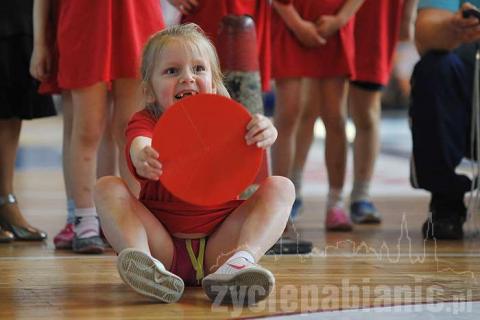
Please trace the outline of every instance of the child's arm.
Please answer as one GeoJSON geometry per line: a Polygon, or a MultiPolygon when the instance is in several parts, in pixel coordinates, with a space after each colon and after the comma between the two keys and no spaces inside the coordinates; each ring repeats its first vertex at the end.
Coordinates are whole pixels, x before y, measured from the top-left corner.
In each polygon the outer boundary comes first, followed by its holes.
{"type": "Polygon", "coordinates": [[[34,46],[30,63],[30,72],[33,77],[41,81],[47,79],[51,71],[51,67],[52,59],[48,41],[48,20],[51,4],[51,0],[35,0],[33,10],[34,46]]]}
{"type": "Polygon", "coordinates": [[[131,144],[129,152],[133,165],[138,175],[147,179],[154,180],[158,180],[161,174],[163,173],[161,164],[158,160],[159,155],[157,151],[152,148],[151,145],[152,139],[148,137],[139,136],[134,138],[131,144]]]}
{"type": "Polygon", "coordinates": [[[414,27],[414,23],[416,10],[415,10],[417,6],[418,0],[405,0],[404,4],[401,23],[400,30],[399,41],[407,41],[413,39],[414,27]]]}
{"type": "Polygon", "coordinates": [[[268,118],[263,115],[259,114],[255,114],[252,119],[247,125],[246,129],[247,133],[245,137],[247,145],[256,144],[257,147],[262,148],[268,148],[273,145],[278,135],[278,133],[276,129],[268,118]]]}
{"type": "Polygon", "coordinates": [[[327,38],[335,33],[349,21],[352,16],[356,13],[362,4],[363,4],[364,0],[347,0],[342,7],[337,13],[336,15],[324,15],[320,16],[316,22],[318,31],[323,37],[327,38]]]}
{"type": "Polygon", "coordinates": [[[274,0],[273,2],[273,6],[276,11],[283,20],[289,29],[294,33],[297,38],[304,46],[309,47],[316,47],[325,44],[326,40],[321,36],[317,32],[315,24],[313,22],[304,20],[299,14],[295,8],[291,3],[281,3],[280,1],[274,0]]]}

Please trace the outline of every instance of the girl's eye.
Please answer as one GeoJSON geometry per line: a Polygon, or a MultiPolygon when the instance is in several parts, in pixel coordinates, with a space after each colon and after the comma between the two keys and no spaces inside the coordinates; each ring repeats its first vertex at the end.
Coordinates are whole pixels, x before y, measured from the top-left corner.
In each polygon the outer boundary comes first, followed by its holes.
{"type": "Polygon", "coordinates": [[[168,75],[173,75],[177,73],[177,69],[175,68],[170,68],[166,69],[164,73],[168,75]]]}
{"type": "Polygon", "coordinates": [[[196,73],[205,71],[205,67],[202,65],[198,65],[194,66],[194,72],[196,72],[196,73]]]}

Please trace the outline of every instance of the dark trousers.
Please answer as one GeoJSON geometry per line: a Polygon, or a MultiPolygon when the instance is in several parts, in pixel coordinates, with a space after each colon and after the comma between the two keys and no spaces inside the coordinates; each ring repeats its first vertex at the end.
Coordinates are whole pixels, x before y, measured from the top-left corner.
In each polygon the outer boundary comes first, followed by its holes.
{"type": "Polygon", "coordinates": [[[460,204],[464,212],[463,196],[471,187],[471,182],[469,178],[455,173],[455,169],[463,157],[472,158],[470,143],[473,77],[474,69],[475,45],[467,45],[451,52],[432,51],[424,55],[415,67],[411,81],[412,87],[410,107],[409,112],[413,144],[413,150],[411,166],[411,182],[414,187],[429,190],[432,194],[432,201],[431,205],[444,208],[436,208],[442,211],[458,211],[460,204]]]}

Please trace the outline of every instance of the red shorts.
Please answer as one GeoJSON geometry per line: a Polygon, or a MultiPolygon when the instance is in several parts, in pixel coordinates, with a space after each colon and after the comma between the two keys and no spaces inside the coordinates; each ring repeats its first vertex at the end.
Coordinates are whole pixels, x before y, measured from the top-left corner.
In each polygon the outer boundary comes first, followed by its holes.
{"type": "Polygon", "coordinates": [[[172,237],[174,245],[174,253],[171,267],[169,271],[182,278],[186,286],[201,286],[201,281],[204,275],[205,263],[203,258],[205,251],[206,238],[190,240],[191,242],[191,246],[194,257],[191,257],[188,251],[188,242],[189,240],[172,237]],[[197,271],[193,265],[197,262],[201,262],[201,272],[197,271]],[[203,249],[201,243],[203,239],[203,249]],[[195,259],[196,261],[191,261],[195,259]]]}

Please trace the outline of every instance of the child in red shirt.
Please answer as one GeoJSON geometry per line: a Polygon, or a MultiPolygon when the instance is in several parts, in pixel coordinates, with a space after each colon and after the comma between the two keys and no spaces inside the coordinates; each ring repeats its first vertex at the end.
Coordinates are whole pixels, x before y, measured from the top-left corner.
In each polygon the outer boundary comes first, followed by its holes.
{"type": "MultiPolygon", "coordinates": [[[[144,110],[135,114],[127,127],[127,156],[130,168],[142,185],[139,201],[130,193],[124,181],[116,177],[104,177],[96,184],[95,201],[107,239],[118,253],[118,270],[123,280],[139,293],[168,303],[177,301],[181,297],[185,285],[198,285],[202,280],[202,285],[208,296],[219,303],[233,302],[238,295],[232,288],[246,288],[246,302],[256,302],[267,297],[274,285],[274,278],[271,272],[255,263],[279,238],[286,224],[294,198],[293,184],[284,177],[270,177],[265,180],[254,195],[245,201],[233,199],[221,205],[206,207],[189,204],[177,198],[166,190],[158,179],[163,171],[157,152],[151,146],[153,127],[163,111],[185,96],[201,93],[214,93],[229,96],[223,84],[217,56],[214,47],[197,25],[187,24],[169,28],[153,36],[144,48],[141,70],[146,106],[144,110]]],[[[276,139],[278,133],[272,124],[265,116],[256,114],[247,126],[246,144],[264,148],[270,147],[276,139]]]]}

